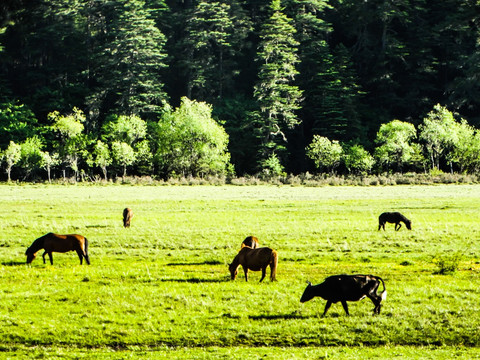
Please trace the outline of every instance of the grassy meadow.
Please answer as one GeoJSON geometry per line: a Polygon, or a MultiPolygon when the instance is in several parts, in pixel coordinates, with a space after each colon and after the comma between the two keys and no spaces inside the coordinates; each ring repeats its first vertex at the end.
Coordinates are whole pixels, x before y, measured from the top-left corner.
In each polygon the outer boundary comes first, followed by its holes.
{"type": "Polygon", "coordinates": [[[361,187],[223,186],[41,185],[4,185],[0,187],[0,358],[99,359],[105,358],[232,359],[250,358],[313,359],[407,358],[412,359],[480,359],[480,185],[391,186],[361,187]],[[332,305],[326,317],[320,317],[326,302],[318,297],[301,305],[299,300],[308,280],[315,284],[329,275],[363,273],[381,276],[385,281],[388,294],[380,315],[372,316],[373,305],[369,299],[349,303],[351,316],[347,317],[340,303],[332,305]],[[262,246],[272,247],[279,252],[278,281],[271,283],[268,277],[260,284],[260,272],[250,272],[250,282],[245,282],[242,270],[235,281],[230,281],[227,267],[248,235],[257,235],[262,246]],[[75,252],[53,255],[55,265],[44,265],[40,254],[30,267],[25,264],[24,250],[37,238],[50,231],[60,233],[79,233],[89,238],[91,266],[81,265],[75,252]],[[403,227],[395,233],[393,224],[386,224],[386,231],[377,231],[380,212],[398,210],[412,220],[412,232],[403,227]],[[132,228],[124,229],[122,225],[122,209],[128,206],[134,210],[132,228]]]}

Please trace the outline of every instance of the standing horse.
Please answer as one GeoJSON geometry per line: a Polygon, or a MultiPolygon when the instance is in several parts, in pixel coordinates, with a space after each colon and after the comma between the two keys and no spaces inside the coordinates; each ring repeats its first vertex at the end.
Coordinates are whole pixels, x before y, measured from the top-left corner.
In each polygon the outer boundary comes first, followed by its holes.
{"type": "Polygon", "coordinates": [[[57,252],[64,253],[70,251],[76,251],[80,260],[81,265],[84,257],[87,264],[90,265],[90,261],[88,253],[88,240],[83,236],[75,234],[63,235],[49,233],[35,240],[30,247],[26,250],[25,254],[27,257],[27,264],[30,264],[35,258],[38,251],[42,249],[45,250],[42,256],[44,264],[46,263],[45,256],[47,253],[51,263],[53,266],[53,261],[52,252],[57,252]]]}
{"type": "Polygon", "coordinates": [[[407,229],[411,230],[411,221],[405,217],[405,216],[398,212],[383,212],[379,217],[379,225],[378,229],[379,231],[382,227],[384,231],[385,229],[385,223],[387,222],[391,223],[395,223],[395,230],[397,231],[402,227],[401,223],[402,221],[406,225],[407,229]]]}
{"type": "Polygon", "coordinates": [[[231,274],[231,279],[234,281],[237,275],[237,270],[240,265],[242,266],[245,274],[245,280],[248,281],[248,270],[257,271],[262,271],[262,275],[260,282],[265,278],[267,266],[270,266],[270,277],[271,281],[275,281],[278,258],[278,255],[276,251],[270,248],[266,247],[253,249],[249,247],[244,246],[229,265],[229,270],[231,274]]]}
{"type": "Polygon", "coordinates": [[[259,242],[257,237],[253,236],[247,236],[243,241],[241,247],[242,248],[246,246],[250,247],[253,249],[258,248],[259,246],[259,242]]]}
{"type": "Polygon", "coordinates": [[[129,208],[125,208],[123,212],[123,223],[125,228],[130,227],[131,221],[131,220],[133,217],[133,210],[129,208]]]}

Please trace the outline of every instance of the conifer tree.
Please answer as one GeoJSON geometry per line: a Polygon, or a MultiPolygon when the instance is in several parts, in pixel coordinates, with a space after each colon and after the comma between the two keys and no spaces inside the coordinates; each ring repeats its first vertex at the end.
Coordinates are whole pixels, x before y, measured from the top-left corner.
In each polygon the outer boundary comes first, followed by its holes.
{"type": "Polygon", "coordinates": [[[160,75],[160,70],[165,67],[165,59],[166,55],[164,51],[165,37],[155,25],[154,20],[149,17],[143,0],[128,0],[127,2],[117,1],[100,5],[100,12],[97,16],[104,19],[104,24],[97,24],[98,37],[102,37],[102,32],[106,33],[105,37],[100,39],[100,48],[95,57],[94,74],[91,75],[97,82],[96,90],[90,98],[91,109],[102,117],[101,110],[110,109],[124,115],[140,115],[148,117],[154,117],[162,110],[166,97],[160,75]]]}
{"type": "Polygon", "coordinates": [[[286,129],[291,129],[301,122],[295,113],[300,107],[302,92],[294,83],[295,77],[298,73],[296,66],[299,61],[297,53],[298,42],[294,39],[295,29],[292,24],[292,20],[283,13],[279,0],[273,0],[271,6],[272,14],[260,31],[260,44],[257,59],[260,64],[257,83],[254,89],[254,95],[261,109],[256,113],[257,128],[262,146],[259,161],[266,160],[283,148],[287,140],[285,133],[286,129]]]}

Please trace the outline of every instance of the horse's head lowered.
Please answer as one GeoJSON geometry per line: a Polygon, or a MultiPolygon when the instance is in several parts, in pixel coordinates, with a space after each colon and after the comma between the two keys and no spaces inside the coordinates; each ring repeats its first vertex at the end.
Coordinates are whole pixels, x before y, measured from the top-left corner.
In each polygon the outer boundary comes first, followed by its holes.
{"type": "Polygon", "coordinates": [[[36,253],[33,249],[32,251],[32,247],[30,247],[26,250],[25,254],[27,257],[26,263],[29,264],[36,258],[36,253]]]}
{"type": "Polygon", "coordinates": [[[405,224],[408,230],[411,230],[411,222],[412,224],[411,220],[405,220],[405,224]]]}
{"type": "Polygon", "coordinates": [[[233,263],[229,264],[229,270],[231,274],[231,280],[235,280],[238,272],[238,264],[236,265],[232,262],[233,263]]]}

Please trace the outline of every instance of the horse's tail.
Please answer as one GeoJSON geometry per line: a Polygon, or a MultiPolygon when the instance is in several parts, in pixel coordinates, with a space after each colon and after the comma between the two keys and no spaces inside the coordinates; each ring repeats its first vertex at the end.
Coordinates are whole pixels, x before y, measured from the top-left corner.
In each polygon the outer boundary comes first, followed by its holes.
{"type": "Polygon", "coordinates": [[[85,236],[84,239],[84,256],[86,261],[88,265],[90,265],[90,261],[88,253],[88,245],[89,243],[87,238],[85,236]]]}
{"type": "Polygon", "coordinates": [[[274,250],[272,250],[271,259],[271,263],[270,265],[271,269],[271,273],[270,275],[271,281],[275,281],[276,279],[276,273],[278,262],[278,253],[274,250]]]}

